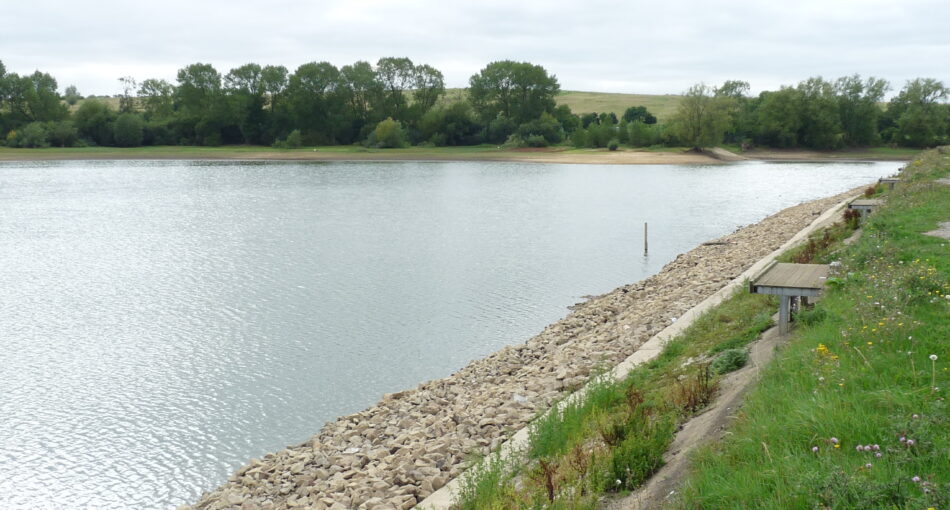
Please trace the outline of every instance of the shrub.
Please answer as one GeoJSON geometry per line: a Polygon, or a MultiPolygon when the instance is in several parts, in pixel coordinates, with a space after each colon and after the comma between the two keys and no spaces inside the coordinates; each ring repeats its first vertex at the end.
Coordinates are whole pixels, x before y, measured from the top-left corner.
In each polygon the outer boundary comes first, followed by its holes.
{"type": "Polygon", "coordinates": [[[133,113],[124,113],[117,118],[113,125],[113,137],[116,145],[122,147],[133,147],[142,145],[144,127],[144,121],[140,115],[133,113]]]}
{"type": "Polygon", "coordinates": [[[15,134],[15,145],[19,147],[29,148],[44,147],[49,147],[48,136],[45,125],[39,122],[31,122],[15,134]]]}
{"type": "Polygon", "coordinates": [[[527,146],[527,142],[519,135],[516,133],[510,135],[501,147],[508,148],[521,148],[527,146]]]}
{"type": "Polygon", "coordinates": [[[548,142],[543,135],[531,135],[524,139],[525,144],[529,147],[546,147],[548,144],[548,142]]]}
{"type": "Polygon", "coordinates": [[[290,148],[298,148],[302,146],[301,133],[299,129],[295,129],[287,136],[286,141],[286,145],[290,148]]]}
{"type": "Polygon", "coordinates": [[[407,137],[400,122],[389,118],[388,118],[378,123],[372,134],[372,143],[369,145],[381,148],[397,148],[407,146],[407,137]]]}
{"type": "Polygon", "coordinates": [[[718,375],[728,373],[739,369],[747,364],[749,357],[748,349],[740,348],[730,349],[724,351],[714,359],[710,366],[711,370],[718,375]]]}
{"type": "Polygon", "coordinates": [[[619,141],[617,139],[613,139],[608,142],[607,147],[609,151],[615,151],[618,149],[619,145],[619,141]]]}
{"type": "Polygon", "coordinates": [[[76,142],[78,138],[78,131],[72,121],[60,121],[58,122],[50,122],[47,126],[48,137],[51,144],[61,147],[73,146],[76,142]]]}

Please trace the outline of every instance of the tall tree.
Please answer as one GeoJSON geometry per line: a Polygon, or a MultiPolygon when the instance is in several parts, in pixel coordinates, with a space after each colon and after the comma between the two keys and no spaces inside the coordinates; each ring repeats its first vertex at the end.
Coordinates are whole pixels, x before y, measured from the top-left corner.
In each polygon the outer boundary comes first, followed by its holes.
{"type": "Polygon", "coordinates": [[[175,87],[167,81],[159,79],[146,79],[141,84],[138,92],[146,117],[150,119],[168,118],[174,113],[174,105],[175,87]]]}
{"type": "Polygon", "coordinates": [[[377,77],[376,73],[368,62],[359,61],[351,65],[343,66],[340,70],[340,85],[350,114],[355,120],[359,128],[371,125],[375,127],[375,123],[370,121],[380,116],[370,114],[374,113],[373,108],[379,104],[383,95],[383,88],[377,77]]]}
{"type": "Polygon", "coordinates": [[[219,145],[223,140],[223,129],[228,123],[221,99],[221,75],[211,64],[195,63],[180,69],[177,75],[176,102],[178,107],[181,134],[184,138],[193,140],[194,143],[206,145],[219,145]]]}
{"type": "Polygon", "coordinates": [[[680,140],[696,149],[717,145],[723,141],[723,137],[729,123],[729,115],[724,101],[714,96],[714,89],[701,83],[693,86],[685,92],[672,121],[674,131],[680,140]]]}
{"type": "Polygon", "coordinates": [[[122,93],[119,99],[119,113],[131,113],[135,111],[135,102],[136,98],[135,94],[137,86],[136,80],[132,76],[119,77],[118,80],[122,85],[122,93]]]}
{"type": "Polygon", "coordinates": [[[820,77],[813,77],[799,83],[797,89],[800,94],[800,114],[801,126],[799,132],[799,140],[804,146],[815,149],[832,149],[839,148],[843,142],[843,131],[838,110],[838,104],[833,84],[824,80],[820,77]]]}
{"type": "Polygon", "coordinates": [[[423,64],[415,67],[414,72],[414,100],[423,112],[427,112],[435,105],[438,100],[445,92],[445,87],[443,74],[438,70],[426,64],[423,64]]]}
{"type": "Polygon", "coordinates": [[[176,89],[177,101],[181,110],[192,115],[202,115],[208,113],[212,108],[214,102],[218,99],[221,89],[221,74],[210,64],[195,63],[187,66],[178,71],[177,77],[178,85],[176,89]]]}
{"type": "Polygon", "coordinates": [[[844,137],[844,144],[850,146],[867,146],[879,142],[879,121],[883,112],[879,105],[890,86],[885,80],[870,77],[866,80],[862,80],[860,76],[856,74],[840,78],[835,82],[834,87],[837,98],[839,115],[844,137]]]}
{"type": "Polygon", "coordinates": [[[408,103],[406,95],[413,84],[415,76],[415,67],[409,58],[384,57],[378,60],[376,67],[376,76],[384,90],[384,97],[381,107],[381,115],[398,119],[404,118],[408,103]]]}
{"type": "Polygon", "coordinates": [[[755,111],[756,127],[755,143],[775,147],[788,148],[798,146],[801,124],[800,93],[795,87],[783,86],[777,91],[766,91],[761,93],[757,101],[758,106],[755,111]]]}
{"type": "Polygon", "coordinates": [[[893,141],[901,145],[916,147],[924,147],[933,146],[947,141],[950,118],[947,105],[943,104],[950,95],[950,90],[940,81],[929,78],[918,78],[908,82],[905,86],[890,103],[886,115],[896,127],[896,132],[893,137],[893,141]]]}
{"type": "Polygon", "coordinates": [[[484,122],[489,122],[499,116],[510,119],[518,124],[539,118],[543,112],[553,113],[556,104],[555,97],[560,90],[556,77],[548,74],[543,67],[525,62],[517,62],[507,60],[493,62],[469,79],[469,96],[474,108],[484,122]]]}
{"type": "Polygon", "coordinates": [[[301,130],[310,139],[314,139],[321,143],[334,143],[340,126],[336,123],[343,108],[339,93],[341,85],[341,72],[329,62],[311,62],[302,65],[290,76],[286,94],[289,107],[292,113],[293,125],[301,130]]]}
{"type": "Polygon", "coordinates": [[[225,90],[229,95],[230,106],[233,115],[240,129],[244,142],[250,144],[258,144],[262,142],[262,138],[266,129],[266,122],[264,109],[266,100],[261,65],[250,63],[231,70],[224,78],[225,90]]]}

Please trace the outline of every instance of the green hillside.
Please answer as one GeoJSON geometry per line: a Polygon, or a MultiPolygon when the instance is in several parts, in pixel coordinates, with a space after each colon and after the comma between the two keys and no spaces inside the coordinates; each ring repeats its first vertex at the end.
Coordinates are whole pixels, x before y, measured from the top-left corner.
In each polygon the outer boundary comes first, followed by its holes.
{"type": "MultiPolygon", "coordinates": [[[[592,92],[577,91],[563,91],[556,97],[558,105],[567,104],[575,114],[612,112],[620,116],[628,108],[632,106],[644,106],[661,121],[666,121],[674,114],[681,97],[677,95],[658,95],[592,92]]],[[[462,99],[465,95],[465,89],[455,88],[447,89],[443,101],[449,103],[462,99]]]]}
{"type": "Polygon", "coordinates": [[[644,106],[661,121],[666,121],[674,114],[681,97],[677,95],[657,95],[591,92],[576,91],[564,91],[556,97],[558,104],[567,104],[574,113],[580,114],[592,112],[612,112],[620,116],[629,106],[644,106]]]}

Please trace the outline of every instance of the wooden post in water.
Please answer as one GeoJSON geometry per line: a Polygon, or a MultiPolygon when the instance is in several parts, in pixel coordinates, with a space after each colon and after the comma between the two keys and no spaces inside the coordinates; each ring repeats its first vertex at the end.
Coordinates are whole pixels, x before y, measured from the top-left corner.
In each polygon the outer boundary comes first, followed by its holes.
{"type": "Polygon", "coordinates": [[[646,221],[644,224],[644,256],[648,256],[648,225],[646,221]]]}

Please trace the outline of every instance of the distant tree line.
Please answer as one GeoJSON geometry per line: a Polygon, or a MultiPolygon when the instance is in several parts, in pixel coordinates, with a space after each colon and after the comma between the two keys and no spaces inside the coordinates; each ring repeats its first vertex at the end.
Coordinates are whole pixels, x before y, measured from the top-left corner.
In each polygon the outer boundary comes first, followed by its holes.
{"type": "Polygon", "coordinates": [[[304,63],[293,72],[282,66],[247,64],[222,74],[210,64],[195,63],[178,70],[175,84],[159,79],[119,78],[121,91],[117,103],[81,97],[74,85],[59,93],[55,78],[39,71],[23,76],[8,72],[0,61],[0,142],[13,147],[71,146],[209,145],[245,144],[290,147],[360,143],[372,147],[398,147],[422,144],[440,146],[499,144],[515,147],[569,144],[578,147],[709,146],[723,143],[825,149],[886,144],[917,147],[947,143],[950,136],[950,107],[946,103],[949,89],[934,79],[912,79],[888,104],[883,102],[890,85],[883,80],[850,76],[829,83],[817,77],[751,98],[747,82],[729,81],[717,88],[699,84],[686,91],[674,117],[662,123],[643,106],[631,106],[618,117],[616,113],[574,114],[568,106],[555,104],[560,88],[557,78],[538,65],[507,60],[492,62],[469,79],[469,86],[459,98],[447,99],[443,74],[432,66],[414,63],[408,58],[386,57],[372,65],[364,60],[338,68],[327,62],[304,63]]]}

